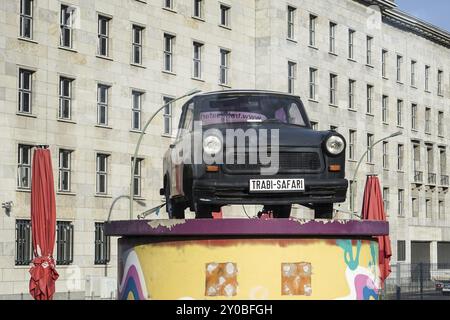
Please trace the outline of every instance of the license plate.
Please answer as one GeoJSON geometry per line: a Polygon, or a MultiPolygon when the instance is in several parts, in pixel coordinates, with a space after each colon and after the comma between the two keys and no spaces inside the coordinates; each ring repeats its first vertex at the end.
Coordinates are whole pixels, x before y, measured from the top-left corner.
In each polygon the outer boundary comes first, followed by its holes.
{"type": "Polygon", "coordinates": [[[249,187],[250,192],[257,192],[278,191],[304,191],[304,179],[250,179],[249,183],[249,187]]]}

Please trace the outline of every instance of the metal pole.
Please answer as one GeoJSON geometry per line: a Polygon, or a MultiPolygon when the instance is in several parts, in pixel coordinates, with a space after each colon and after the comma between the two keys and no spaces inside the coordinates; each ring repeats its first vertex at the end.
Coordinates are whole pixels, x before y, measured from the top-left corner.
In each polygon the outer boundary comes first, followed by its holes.
{"type": "MultiPolygon", "coordinates": [[[[375,143],[371,144],[363,154],[357,164],[352,180],[352,186],[350,190],[351,192],[351,196],[353,196],[355,185],[357,173],[362,162],[365,156],[372,150],[374,146],[383,141],[388,139],[404,134],[400,131],[383,138],[376,141],[375,143]]],[[[351,216],[351,219],[353,219],[353,213],[351,216]]],[[[355,212],[357,211],[353,210],[354,213],[357,213],[355,212]]]]}
{"type": "Polygon", "coordinates": [[[136,146],[132,163],[130,182],[129,203],[129,215],[130,220],[133,219],[133,197],[134,199],[133,191],[133,181],[136,163],[139,150],[143,137],[149,125],[156,115],[168,105],[173,103],[181,99],[192,95],[200,92],[200,90],[194,89],[181,96],[170,101],[164,104],[153,113],[146,123],[143,129],[140,133],[138,141],[136,146]]]}

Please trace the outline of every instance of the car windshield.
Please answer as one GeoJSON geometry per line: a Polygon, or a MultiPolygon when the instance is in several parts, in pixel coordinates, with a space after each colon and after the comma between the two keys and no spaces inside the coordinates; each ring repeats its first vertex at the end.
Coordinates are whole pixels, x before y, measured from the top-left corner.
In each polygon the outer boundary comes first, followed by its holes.
{"type": "Polygon", "coordinates": [[[306,126],[305,116],[302,112],[302,107],[297,99],[276,95],[236,95],[238,96],[207,97],[196,111],[196,119],[201,120],[203,125],[230,123],[263,122],[277,122],[302,126],[306,126]]]}

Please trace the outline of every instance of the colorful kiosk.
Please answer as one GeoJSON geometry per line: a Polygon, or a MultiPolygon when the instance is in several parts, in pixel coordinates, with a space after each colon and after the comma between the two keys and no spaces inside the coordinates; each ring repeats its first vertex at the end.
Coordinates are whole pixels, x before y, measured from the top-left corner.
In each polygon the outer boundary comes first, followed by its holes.
{"type": "Polygon", "coordinates": [[[111,236],[119,236],[118,257],[118,291],[120,299],[345,299],[377,299],[381,285],[379,276],[377,236],[388,235],[388,222],[360,220],[298,220],[292,219],[219,219],[185,220],[136,220],[107,222],[106,233],[111,236]]]}

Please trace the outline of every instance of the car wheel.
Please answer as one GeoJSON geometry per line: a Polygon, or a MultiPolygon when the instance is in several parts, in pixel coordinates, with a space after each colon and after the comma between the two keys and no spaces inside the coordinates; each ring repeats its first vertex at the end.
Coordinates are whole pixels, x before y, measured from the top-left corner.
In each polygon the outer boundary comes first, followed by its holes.
{"type": "Polygon", "coordinates": [[[329,204],[322,204],[314,206],[315,213],[314,216],[315,219],[332,219],[333,217],[333,204],[331,203],[329,204]]]}
{"type": "Polygon", "coordinates": [[[266,205],[268,206],[264,206],[263,210],[266,211],[272,211],[274,219],[275,218],[289,218],[290,216],[292,205],[266,205]]]}
{"type": "Polygon", "coordinates": [[[170,198],[170,192],[168,184],[166,182],[165,186],[165,190],[166,208],[167,214],[168,212],[169,219],[184,219],[185,215],[184,211],[185,209],[183,205],[174,201],[170,198]]]}
{"type": "Polygon", "coordinates": [[[198,219],[205,219],[212,218],[212,214],[213,208],[211,207],[210,206],[197,204],[196,207],[195,214],[195,218],[198,219]]]}

